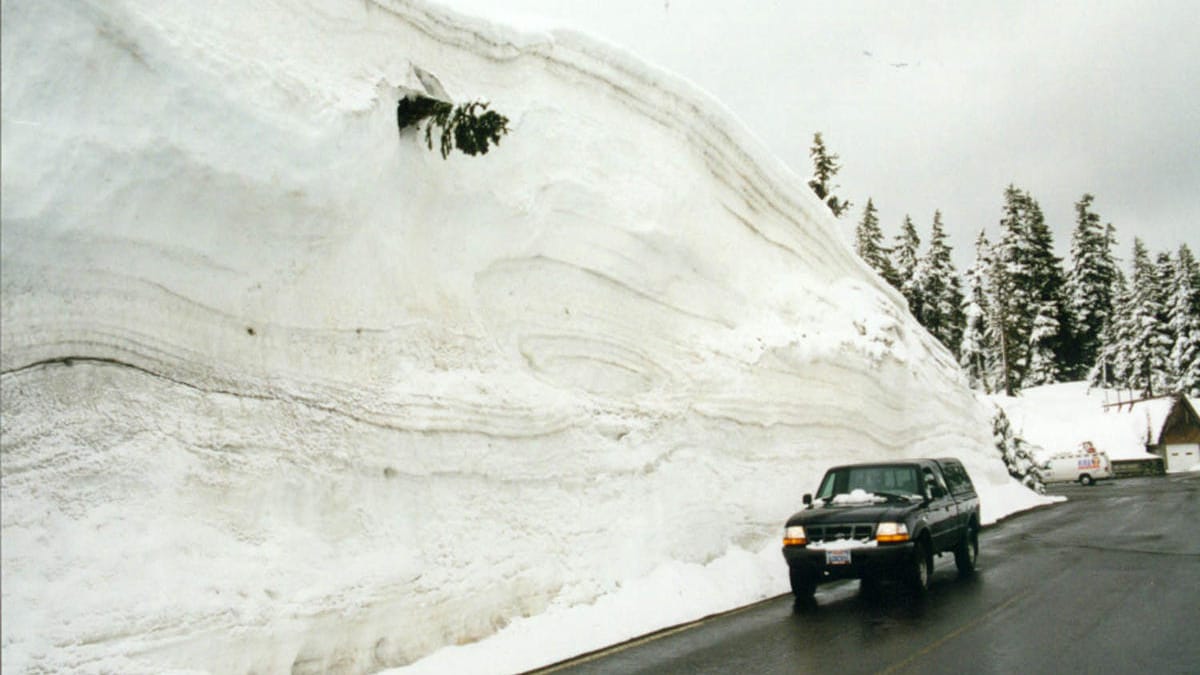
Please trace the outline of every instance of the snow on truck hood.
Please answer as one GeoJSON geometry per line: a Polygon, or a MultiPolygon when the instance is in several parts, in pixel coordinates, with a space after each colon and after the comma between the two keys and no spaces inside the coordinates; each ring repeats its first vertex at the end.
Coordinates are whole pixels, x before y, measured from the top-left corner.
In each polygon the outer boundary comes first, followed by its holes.
{"type": "MultiPolygon", "coordinates": [[[[830,499],[825,501],[825,505],[836,506],[845,506],[884,503],[895,499],[885,495],[877,494],[861,489],[855,489],[848,493],[843,493],[835,495],[830,499]]],[[[905,500],[909,497],[903,497],[905,500]]]]}
{"type": "MultiPolygon", "coordinates": [[[[784,591],[782,570],[751,579],[728,557],[777,546],[782,523],[830,464],[910,456],[961,456],[983,498],[985,521],[1037,501],[1010,479],[990,445],[989,407],[967,390],[950,356],[908,315],[900,298],[838,239],[835,222],[804,184],[706,93],[576,33],[521,34],[415,2],[210,2],[17,0],[3,4],[1,341],[3,658],[6,670],[368,671],[411,663],[447,645],[474,643],[520,618],[585,606],[629,588],[675,583],[691,564],[720,580],[722,607],[784,591]],[[510,134],[486,156],[440,158],[415,132],[397,133],[394,107],[417,66],[432,73],[459,99],[485,98],[512,120],[510,134]]],[[[555,659],[551,646],[493,668],[519,670],[555,659]]],[[[660,602],[635,629],[679,620],[660,602]]]]}

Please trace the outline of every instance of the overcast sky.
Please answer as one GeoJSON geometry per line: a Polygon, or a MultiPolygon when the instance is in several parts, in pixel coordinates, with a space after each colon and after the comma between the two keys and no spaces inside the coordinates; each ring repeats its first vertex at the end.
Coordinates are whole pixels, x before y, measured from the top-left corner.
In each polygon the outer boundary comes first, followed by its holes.
{"type": "Polygon", "coordinates": [[[1200,255],[1200,0],[1107,2],[1102,0],[1038,2],[822,2],[771,0],[437,0],[461,11],[524,26],[537,17],[601,37],[691,80],[723,102],[783,160],[807,177],[812,133],[821,131],[828,147],[842,158],[837,193],[855,204],[841,221],[848,232],[860,218],[868,196],[874,199],[888,240],[898,232],[905,213],[912,216],[925,243],[935,208],[941,210],[960,267],[970,263],[976,233],[983,227],[995,239],[1006,185],[1013,183],[1038,199],[1056,235],[1059,255],[1068,256],[1076,202],[1085,191],[1095,195],[1094,210],[1117,227],[1118,255],[1127,262],[1134,235],[1142,238],[1154,254],[1186,244],[1200,255]]]}

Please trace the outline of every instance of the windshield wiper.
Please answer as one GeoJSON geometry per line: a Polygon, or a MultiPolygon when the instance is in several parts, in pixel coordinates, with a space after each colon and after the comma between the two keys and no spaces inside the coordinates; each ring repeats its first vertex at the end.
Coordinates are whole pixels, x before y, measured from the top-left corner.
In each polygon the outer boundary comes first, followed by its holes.
{"type": "Polygon", "coordinates": [[[883,491],[874,491],[873,494],[887,498],[901,500],[906,502],[911,501],[911,498],[916,495],[896,493],[883,491]]]}

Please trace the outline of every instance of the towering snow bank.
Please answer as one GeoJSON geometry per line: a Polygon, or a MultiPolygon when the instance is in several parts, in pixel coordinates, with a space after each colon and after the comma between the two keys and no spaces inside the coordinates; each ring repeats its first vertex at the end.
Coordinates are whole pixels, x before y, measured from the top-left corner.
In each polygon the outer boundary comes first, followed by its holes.
{"type": "Polygon", "coordinates": [[[1025,499],[988,448],[988,409],[964,388],[951,361],[905,313],[899,300],[838,241],[829,218],[804,186],[706,95],[572,33],[521,36],[409,2],[208,2],[16,0],[3,3],[2,186],[3,661],[6,669],[360,671],[409,662],[444,645],[469,642],[549,606],[586,603],[667,563],[704,564],[734,547],[760,549],[829,463],[878,457],[951,453],[962,457],[980,486],[991,519],[1025,499]],[[513,121],[503,144],[485,157],[440,159],[413,131],[397,135],[393,105],[416,65],[432,72],[458,97],[486,96],[513,121]]]}

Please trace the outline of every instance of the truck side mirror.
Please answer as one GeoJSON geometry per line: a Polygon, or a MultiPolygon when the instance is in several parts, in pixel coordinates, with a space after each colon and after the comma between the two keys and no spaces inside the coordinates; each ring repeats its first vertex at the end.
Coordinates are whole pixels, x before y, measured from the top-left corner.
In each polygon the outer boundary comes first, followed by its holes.
{"type": "Polygon", "coordinates": [[[802,498],[802,503],[806,506],[811,506],[813,501],[811,493],[805,493],[802,498]]]}
{"type": "Polygon", "coordinates": [[[946,492],[945,489],[938,485],[932,485],[930,488],[930,494],[933,499],[940,499],[946,496],[946,492]]]}

